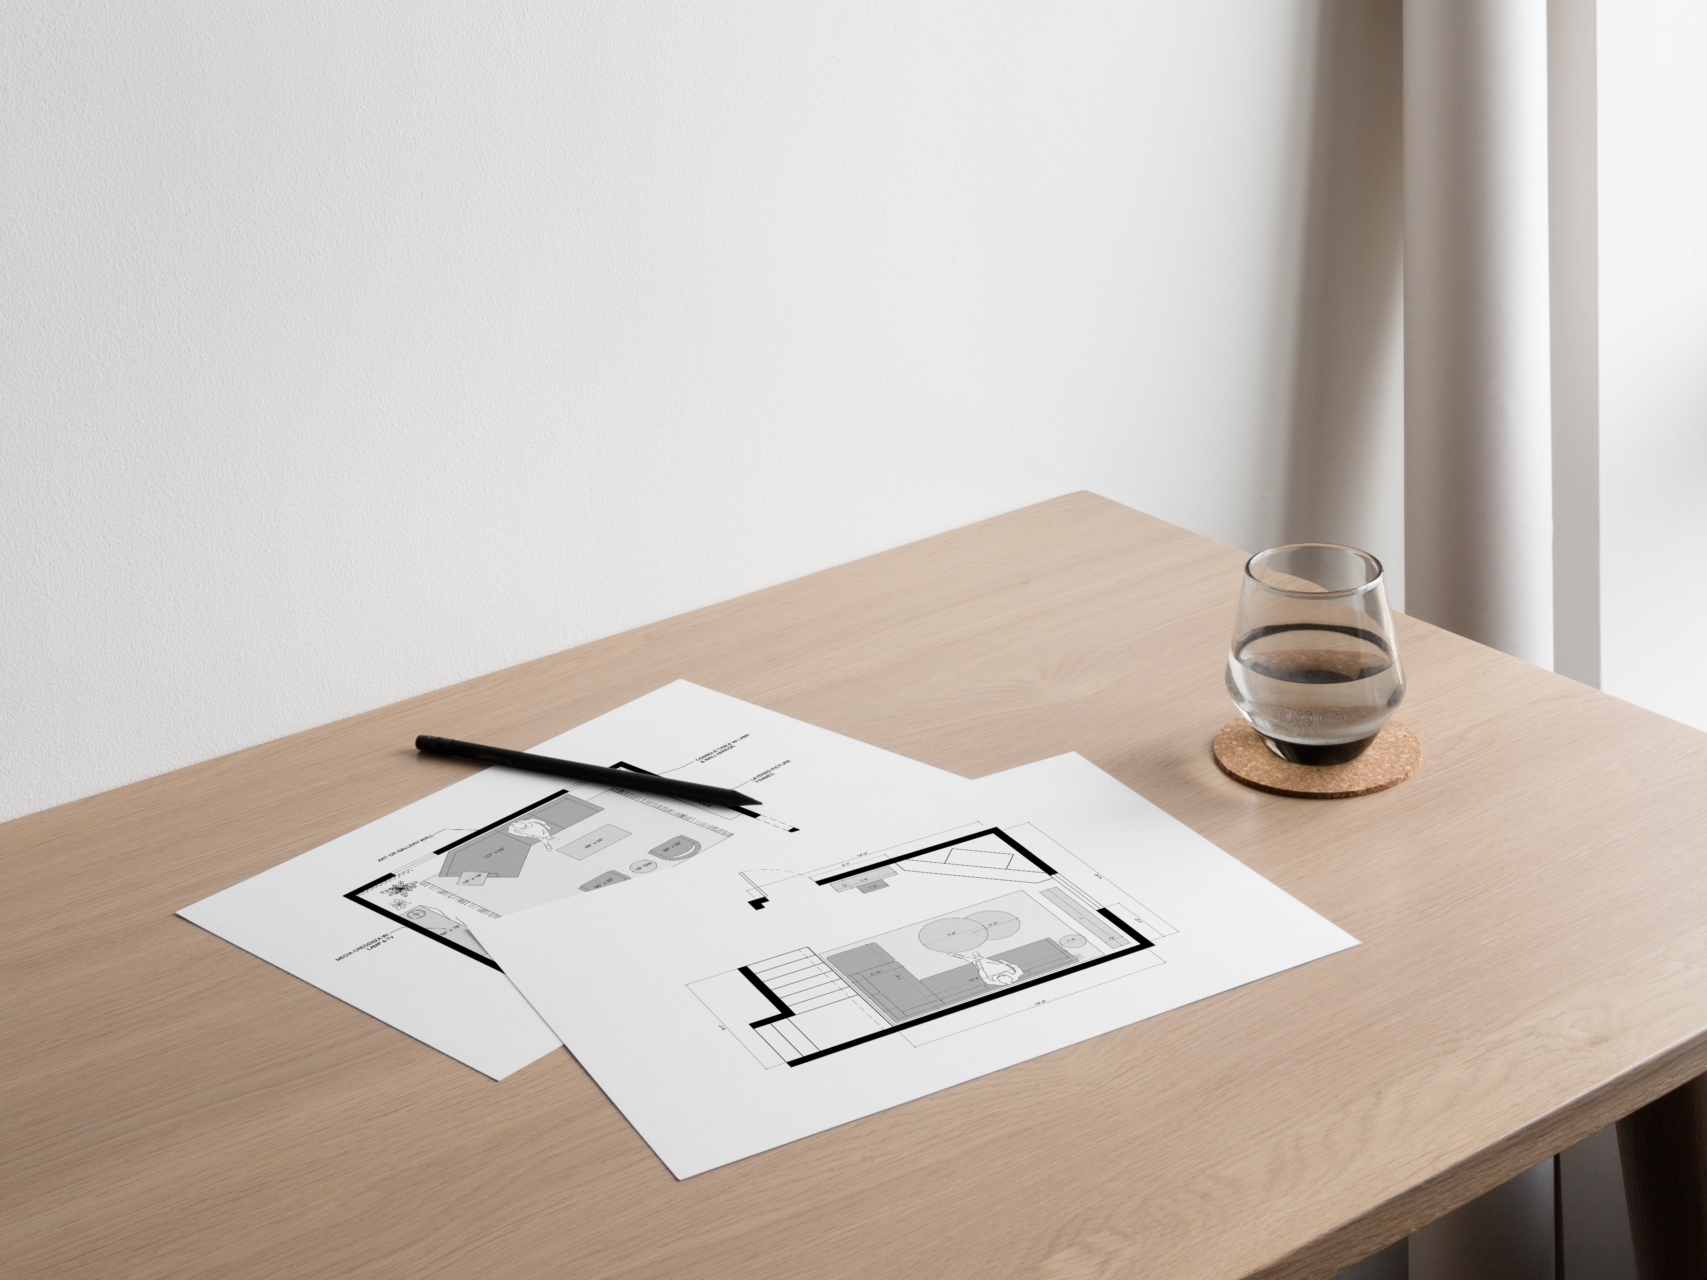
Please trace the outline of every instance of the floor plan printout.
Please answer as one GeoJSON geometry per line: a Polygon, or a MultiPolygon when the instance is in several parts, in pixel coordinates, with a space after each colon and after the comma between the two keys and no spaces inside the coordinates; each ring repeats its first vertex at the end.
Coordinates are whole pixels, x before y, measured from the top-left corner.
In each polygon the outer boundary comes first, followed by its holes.
{"type": "Polygon", "coordinates": [[[1356,940],[1078,755],[1064,755],[977,780],[901,842],[821,865],[799,844],[760,864],[745,858],[698,862],[645,899],[563,900],[530,912],[476,923],[476,935],[674,1174],[685,1178],[1356,945],[1356,940]]]}
{"type": "Polygon", "coordinates": [[[684,681],[677,681],[539,745],[539,753],[737,789],[763,803],[740,811],[502,768],[490,768],[180,911],[185,918],[498,1080],[557,1047],[561,1041],[517,992],[472,927],[567,898],[599,904],[652,896],[694,867],[713,864],[732,880],[746,867],[845,854],[853,833],[895,815],[938,803],[972,784],[949,773],[684,681]]]}

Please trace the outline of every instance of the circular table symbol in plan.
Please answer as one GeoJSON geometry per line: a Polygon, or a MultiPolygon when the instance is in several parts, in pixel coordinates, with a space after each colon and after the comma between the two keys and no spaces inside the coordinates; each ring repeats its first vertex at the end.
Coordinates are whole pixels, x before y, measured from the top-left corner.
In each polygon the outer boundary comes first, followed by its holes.
{"type": "Polygon", "coordinates": [[[945,917],[928,922],[920,930],[917,941],[927,949],[950,955],[973,964],[981,981],[990,986],[1007,986],[1019,980],[1023,972],[1020,967],[1008,961],[984,957],[978,950],[991,940],[1012,935],[1019,927],[1019,920],[1009,913],[1000,911],[981,911],[967,917],[945,917]]]}

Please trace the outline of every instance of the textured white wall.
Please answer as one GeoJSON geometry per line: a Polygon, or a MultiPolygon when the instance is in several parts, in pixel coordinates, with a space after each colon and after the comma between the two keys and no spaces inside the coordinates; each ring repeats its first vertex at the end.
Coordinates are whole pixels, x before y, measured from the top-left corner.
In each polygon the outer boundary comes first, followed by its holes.
{"type": "Polygon", "coordinates": [[[1311,3],[746,2],[157,5],[30,0],[3,15],[5,110],[0,115],[0,468],[1,819],[394,700],[1083,486],[1249,548],[1279,531],[1293,374],[1318,9],[1311,3]]]}
{"type": "Polygon", "coordinates": [[[1707,669],[1694,661],[1694,640],[1707,633],[1707,599],[1701,561],[1707,542],[1707,76],[1707,7],[1694,0],[1621,0],[1599,5],[1600,377],[1602,689],[1661,713],[1707,730],[1707,669]]]}

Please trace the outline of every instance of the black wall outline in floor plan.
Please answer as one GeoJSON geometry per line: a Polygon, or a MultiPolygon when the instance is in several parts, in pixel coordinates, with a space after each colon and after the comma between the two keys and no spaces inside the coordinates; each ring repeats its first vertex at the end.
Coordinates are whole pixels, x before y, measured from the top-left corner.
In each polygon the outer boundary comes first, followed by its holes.
{"type": "MultiPolygon", "coordinates": [[[[467,945],[366,896],[399,877],[399,872],[391,872],[345,893],[343,897],[383,916],[388,920],[418,935],[429,938],[469,958],[502,972],[501,966],[482,950],[465,924],[434,909],[415,909],[424,919],[437,914],[447,926],[454,924],[473,945],[467,945]]],[[[432,851],[429,856],[447,855],[518,819],[537,815],[541,809],[558,801],[577,802],[569,788],[563,788],[432,851]]],[[[608,872],[580,887],[585,891],[600,883],[611,884],[630,878],[618,872],[608,872]]],[[[651,771],[619,759],[610,767],[647,776],[658,776],[651,771]]],[[[589,811],[585,817],[602,811],[602,807],[589,802],[581,802],[589,811]]],[[[663,807],[647,796],[634,796],[643,804],[658,808],[663,807]]],[[[730,833],[703,822],[699,824],[726,836],[730,833]]],[[[516,876],[520,865],[518,861],[515,869],[494,874],[516,876]]],[[[739,811],[754,819],[760,816],[745,809],[739,811]]],[[[560,825],[565,829],[576,824],[571,821],[560,825]]],[[[681,802],[697,809],[691,802],[681,802]]]]}
{"type": "Polygon", "coordinates": [[[820,885],[829,885],[837,881],[922,857],[928,854],[964,845],[973,840],[994,836],[1032,864],[1038,871],[1048,876],[1059,875],[1056,870],[999,828],[992,827],[905,854],[871,863],[814,881],[820,885]]]}
{"type": "MultiPolygon", "coordinates": [[[[787,1066],[797,1067],[928,1023],[1061,978],[1079,974],[1104,963],[1133,956],[1153,947],[1155,943],[1108,908],[1098,906],[1094,914],[1132,941],[1132,945],[1029,979],[957,1003],[797,1057],[783,1059],[787,1066]]],[[[1060,879],[1056,870],[1000,828],[991,827],[897,856],[880,860],[813,881],[821,887],[945,850],[951,850],[982,838],[996,838],[1046,876],[1060,879]]],[[[779,1012],[746,1024],[754,1030],[798,1015],[750,966],[741,966],[738,971],[779,1012]]]]}
{"type": "MultiPolygon", "coordinates": [[[[403,927],[450,948],[459,953],[501,972],[501,967],[489,956],[458,943],[399,914],[382,905],[360,896],[397,877],[394,871],[382,876],[343,895],[346,899],[375,912],[403,927]]],[[[569,794],[566,787],[555,792],[433,851],[433,855],[446,853],[516,819],[523,818],[540,807],[569,794]]]]}

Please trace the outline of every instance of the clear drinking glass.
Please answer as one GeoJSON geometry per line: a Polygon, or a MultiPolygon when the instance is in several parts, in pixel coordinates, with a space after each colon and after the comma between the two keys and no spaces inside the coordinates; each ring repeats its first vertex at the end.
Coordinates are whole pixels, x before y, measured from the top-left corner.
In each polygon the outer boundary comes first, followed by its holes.
{"type": "Polygon", "coordinates": [[[1333,544],[1307,543],[1271,548],[1251,557],[1245,568],[1242,594],[1227,665],[1226,684],[1236,706],[1276,754],[1289,761],[1311,765],[1343,764],[1362,753],[1402,700],[1405,688],[1380,561],[1365,551],[1333,544]]]}

